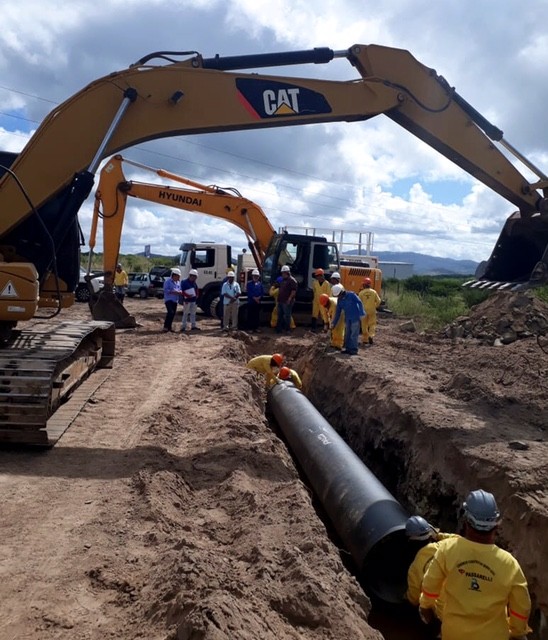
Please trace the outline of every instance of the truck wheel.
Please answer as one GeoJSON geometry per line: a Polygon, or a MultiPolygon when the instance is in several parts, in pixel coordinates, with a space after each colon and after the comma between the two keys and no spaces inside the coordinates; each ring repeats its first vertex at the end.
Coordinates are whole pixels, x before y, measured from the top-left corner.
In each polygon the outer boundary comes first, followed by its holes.
{"type": "Polygon", "coordinates": [[[216,307],[212,306],[215,300],[219,300],[219,291],[210,291],[204,295],[201,302],[200,307],[206,316],[210,316],[217,317],[215,312],[215,308],[216,307]]]}
{"type": "Polygon", "coordinates": [[[90,298],[90,292],[88,286],[79,284],[75,291],[75,299],[80,302],[88,302],[90,298]]]}
{"type": "Polygon", "coordinates": [[[139,296],[141,299],[145,299],[148,298],[148,293],[147,289],[143,288],[142,287],[139,291],[139,296]]]}
{"type": "Polygon", "coordinates": [[[212,299],[210,306],[210,311],[208,315],[218,319],[222,319],[222,303],[220,297],[216,297],[212,299]]]}

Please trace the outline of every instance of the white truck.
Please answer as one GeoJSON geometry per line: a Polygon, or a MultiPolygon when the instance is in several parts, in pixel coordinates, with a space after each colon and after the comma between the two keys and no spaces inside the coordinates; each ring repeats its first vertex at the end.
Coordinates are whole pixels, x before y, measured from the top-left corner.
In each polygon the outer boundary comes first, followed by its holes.
{"type": "Polygon", "coordinates": [[[220,297],[221,286],[228,270],[233,268],[236,274],[237,279],[244,292],[251,271],[258,267],[251,253],[244,249],[236,258],[232,254],[231,245],[203,242],[201,243],[183,243],[180,247],[180,266],[182,279],[187,278],[191,268],[199,272],[197,280],[199,291],[198,305],[206,315],[212,315],[212,304],[214,308],[220,297]]]}

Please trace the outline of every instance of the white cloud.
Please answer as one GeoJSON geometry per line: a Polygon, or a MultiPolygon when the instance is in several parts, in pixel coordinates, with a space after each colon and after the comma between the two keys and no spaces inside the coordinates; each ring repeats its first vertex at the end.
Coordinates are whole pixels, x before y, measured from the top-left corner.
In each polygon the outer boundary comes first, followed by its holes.
{"type": "MultiPolygon", "coordinates": [[[[103,3],[20,0],[3,8],[0,48],[2,111],[0,118],[0,149],[19,152],[28,137],[21,117],[33,128],[53,107],[96,78],[125,67],[151,51],[199,50],[205,57],[305,49],[321,46],[342,50],[355,43],[374,43],[406,49],[427,66],[435,68],[463,97],[504,131],[507,139],[546,171],[548,161],[546,101],[548,89],[539,79],[548,61],[548,40],[534,3],[523,4],[515,11],[496,10],[470,0],[448,0],[440,4],[421,0],[379,1],[367,8],[353,0],[319,0],[313,4],[299,0],[234,0],[230,3],[207,0],[107,0],[103,3]]],[[[439,255],[480,259],[487,257],[512,206],[443,156],[382,115],[362,123],[343,123],[262,131],[234,132],[155,141],[124,151],[126,156],[210,183],[233,187],[262,206],[275,228],[289,224],[322,227],[345,226],[374,230],[377,249],[412,249],[439,255]]],[[[122,240],[122,251],[141,251],[144,244],[153,244],[153,251],[174,254],[183,240],[231,240],[239,249],[246,244],[242,233],[224,222],[147,203],[130,203],[122,240]]],[[[328,79],[354,79],[357,73],[345,59],[328,64],[276,69],[271,72],[289,77],[310,76],[328,79]]],[[[86,235],[89,231],[91,205],[89,200],[79,215],[86,235]]]]}

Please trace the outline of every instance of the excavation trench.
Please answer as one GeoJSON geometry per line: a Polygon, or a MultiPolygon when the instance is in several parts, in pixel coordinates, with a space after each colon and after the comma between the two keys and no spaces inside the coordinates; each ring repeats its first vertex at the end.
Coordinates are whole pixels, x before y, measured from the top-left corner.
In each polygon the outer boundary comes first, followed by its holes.
{"type": "MultiPolygon", "coordinates": [[[[527,576],[533,601],[532,625],[535,631],[533,637],[546,640],[548,633],[545,626],[548,599],[545,569],[548,564],[548,547],[545,543],[545,534],[548,529],[548,514],[530,498],[538,488],[533,484],[529,488],[514,469],[505,468],[493,453],[498,431],[505,432],[499,418],[490,423],[482,415],[481,432],[474,429],[474,415],[458,409],[460,405],[441,393],[437,394],[431,389],[420,389],[420,384],[410,388],[373,369],[364,358],[352,358],[327,353],[324,347],[305,349],[287,344],[287,350],[302,373],[307,397],[349,446],[409,513],[420,513],[445,531],[457,531],[459,527],[459,509],[462,498],[470,489],[482,487],[495,493],[504,517],[498,542],[517,556],[527,576]]],[[[372,623],[382,629],[391,619],[378,609],[372,613],[372,623]]],[[[403,630],[385,628],[386,638],[412,637],[403,635],[403,630]]],[[[374,566],[374,571],[383,569],[379,566],[374,566]]]]}

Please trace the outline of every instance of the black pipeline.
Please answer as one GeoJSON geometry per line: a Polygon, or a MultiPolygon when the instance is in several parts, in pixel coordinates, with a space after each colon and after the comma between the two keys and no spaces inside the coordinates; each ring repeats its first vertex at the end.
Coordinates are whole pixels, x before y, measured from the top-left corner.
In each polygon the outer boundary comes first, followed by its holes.
{"type": "Polygon", "coordinates": [[[389,603],[400,603],[404,601],[409,563],[408,551],[404,529],[408,514],[398,502],[370,471],[303,394],[290,383],[281,383],[273,386],[268,394],[269,405],[288,443],[346,548],[351,554],[358,567],[362,583],[369,592],[389,603]]]}

